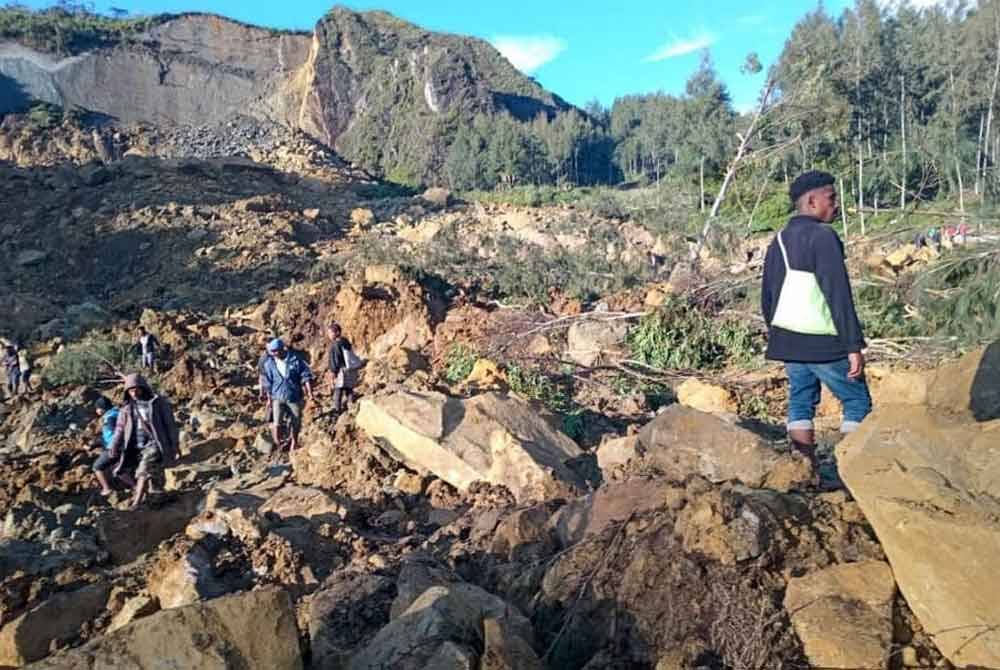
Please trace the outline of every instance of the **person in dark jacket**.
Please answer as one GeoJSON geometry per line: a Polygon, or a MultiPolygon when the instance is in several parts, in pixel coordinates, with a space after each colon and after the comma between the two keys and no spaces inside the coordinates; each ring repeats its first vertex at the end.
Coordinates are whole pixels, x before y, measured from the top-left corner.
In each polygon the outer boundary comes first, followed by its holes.
{"type": "Polygon", "coordinates": [[[864,375],[865,358],[862,351],[866,345],[854,303],[841,240],[830,225],[839,212],[833,175],[812,170],[799,176],[790,186],[790,196],[796,211],[786,226],[770,244],[765,259],[761,301],[762,314],[769,328],[766,358],[784,362],[789,380],[788,435],[794,445],[811,456],[815,456],[815,436],[813,423],[823,384],[841,401],[843,409],[841,433],[852,432],[871,411],[871,399],[864,375]]]}
{"type": "Polygon", "coordinates": [[[354,392],[358,379],[358,370],[350,369],[345,358],[345,351],[353,351],[351,343],[343,335],[341,325],[332,322],[328,328],[327,335],[331,343],[328,355],[329,369],[334,379],[334,389],[333,394],[334,412],[338,414],[345,410],[353,399],[354,392]]]}
{"type": "Polygon", "coordinates": [[[20,367],[17,350],[13,345],[6,346],[3,362],[7,378],[7,391],[9,397],[13,397],[18,394],[21,378],[20,367]]]}
{"type": "Polygon", "coordinates": [[[156,367],[160,344],[155,336],[147,331],[145,327],[141,326],[138,328],[139,336],[136,347],[140,354],[142,367],[156,371],[156,367]]]}
{"type": "Polygon", "coordinates": [[[135,471],[136,482],[132,504],[133,509],[138,507],[145,498],[150,480],[156,478],[161,472],[163,467],[169,467],[176,461],[178,450],[178,430],[170,403],[165,397],[154,393],[144,378],[137,374],[129,374],[125,380],[125,402],[121,409],[109,449],[112,461],[116,462],[115,475],[120,477],[129,462],[137,463],[135,471]]]}

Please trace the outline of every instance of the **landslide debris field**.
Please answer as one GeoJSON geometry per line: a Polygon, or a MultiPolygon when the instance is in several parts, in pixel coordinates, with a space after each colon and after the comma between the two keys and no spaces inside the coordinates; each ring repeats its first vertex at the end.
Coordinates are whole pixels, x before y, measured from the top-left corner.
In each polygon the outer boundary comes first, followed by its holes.
{"type": "MultiPolygon", "coordinates": [[[[238,157],[183,157],[175,148],[227,135],[218,129],[94,129],[70,121],[45,129],[16,114],[0,126],[0,211],[3,335],[25,343],[41,388],[0,403],[0,666],[43,668],[202,668],[477,668],[698,669],[1000,667],[999,613],[992,591],[1000,532],[995,496],[1000,377],[998,344],[945,361],[933,343],[876,342],[869,376],[878,409],[856,435],[835,445],[840,408],[826,398],[820,408],[827,465],[837,456],[841,477],[817,471],[783,442],[784,373],[761,360],[762,326],[754,317],[753,290],[766,238],[708,245],[694,276],[682,264],[690,240],[651,230],[625,213],[574,204],[540,207],[468,200],[439,188],[417,193],[377,181],[298,133],[247,130],[238,157]],[[91,470],[97,426],[92,404],[100,392],[120,399],[113,375],[137,366],[131,348],[141,323],[165,345],[163,366],[149,381],[171,399],[182,427],[182,457],[141,510],[127,511],[128,491],[102,498],[91,470]],[[320,374],[320,402],[306,409],[301,449],[290,455],[275,451],[256,394],[256,362],[267,339],[279,334],[321,373],[325,370],[324,325],[337,319],[366,362],[357,402],[339,418],[329,412],[331,379],[320,374]]],[[[924,254],[885,237],[851,246],[850,266],[894,282],[955,257],[924,254]]]]}

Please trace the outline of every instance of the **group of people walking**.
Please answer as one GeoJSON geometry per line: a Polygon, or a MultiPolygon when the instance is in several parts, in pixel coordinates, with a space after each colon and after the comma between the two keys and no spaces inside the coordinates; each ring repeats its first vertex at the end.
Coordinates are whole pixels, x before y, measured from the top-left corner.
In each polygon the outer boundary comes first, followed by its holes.
{"type": "MultiPolygon", "coordinates": [[[[133,490],[132,508],[140,506],[164,468],[174,464],[179,453],[178,430],[171,405],[165,396],[156,394],[143,376],[132,373],[125,378],[124,393],[120,407],[103,395],[96,401],[95,410],[101,421],[101,453],[92,467],[105,497],[113,492],[112,484],[114,479],[133,490]]],[[[315,400],[312,370],[302,355],[288,348],[281,338],[273,338],[268,341],[257,367],[260,400],[265,403],[274,443],[279,450],[285,444],[290,451],[297,449],[305,402],[315,400]],[[287,439],[282,439],[281,429],[286,424],[288,432],[287,439]]],[[[326,328],[329,347],[327,361],[334,383],[332,411],[338,415],[347,409],[353,398],[363,360],[357,357],[339,325],[333,322],[326,328]]],[[[143,368],[155,369],[159,344],[151,333],[139,329],[143,368]]]]}

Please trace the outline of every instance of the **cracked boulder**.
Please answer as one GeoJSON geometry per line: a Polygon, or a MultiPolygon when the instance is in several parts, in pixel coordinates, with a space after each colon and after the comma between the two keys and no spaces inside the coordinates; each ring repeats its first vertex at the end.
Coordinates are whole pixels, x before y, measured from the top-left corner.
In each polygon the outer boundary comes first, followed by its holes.
{"type": "Polygon", "coordinates": [[[925,630],[933,634],[936,646],[954,665],[962,667],[1000,667],[1000,606],[997,599],[996,576],[1000,568],[1000,500],[995,496],[1000,482],[1000,420],[977,422],[967,414],[946,415],[924,406],[882,405],[836,448],[840,473],[876,533],[891,564],[898,587],[925,630]]]}
{"type": "Polygon", "coordinates": [[[396,458],[420,473],[430,472],[461,490],[467,490],[475,480],[506,486],[519,502],[570,496],[585,490],[586,484],[566,463],[582,454],[576,443],[549,424],[536,408],[517,398],[488,393],[467,399],[451,398],[439,393],[402,391],[362,399],[356,421],[358,426],[396,458]]]}

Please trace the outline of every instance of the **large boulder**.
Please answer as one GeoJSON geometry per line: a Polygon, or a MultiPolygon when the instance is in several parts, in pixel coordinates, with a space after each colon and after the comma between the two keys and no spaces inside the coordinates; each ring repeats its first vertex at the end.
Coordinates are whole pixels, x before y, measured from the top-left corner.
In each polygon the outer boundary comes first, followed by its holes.
{"type": "Polygon", "coordinates": [[[480,642],[485,621],[492,619],[489,649],[491,657],[507,658],[522,655],[530,658],[525,668],[540,667],[530,644],[533,636],[530,622],[510,604],[476,586],[464,582],[446,585],[430,586],[398,617],[382,629],[365,649],[351,659],[347,670],[368,670],[372,668],[392,668],[396,670],[455,670],[478,667],[476,648],[480,642]]]}
{"type": "Polygon", "coordinates": [[[582,320],[574,323],[569,329],[567,335],[568,344],[567,353],[570,359],[584,366],[592,366],[600,360],[619,355],[628,333],[628,325],[624,320],[614,321],[582,320]]]}
{"type": "Polygon", "coordinates": [[[51,642],[75,638],[84,624],[103,612],[108,599],[109,586],[102,584],[84,587],[72,592],[59,593],[7,623],[0,630],[0,666],[21,666],[48,656],[51,642]]]}
{"type": "Polygon", "coordinates": [[[278,588],[267,588],[152,614],[79,648],[59,654],[29,667],[35,670],[159,670],[166,668],[183,668],[187,670],[299,670],[303,667],[299,648],[294,609],[288,595],[278,588]]]}
{"type": "Polygon", "coordinates": [[[389,621],[389,611],[395,591],[393,580],[385,576],[344,570],[338,571],[309,599],[308,612],[308,628],[312,666],[318,668],[343,668],[356,650],[364,647],[373,638],[373,632],[389,621]]]}
{"type": "Polygon", "coordinates": [[[807,459],[797,454],[779,452],[754,433],[710,414],[676,404],[666,409],[639,432],[639,443],[646,453],[642,457],[646,461],[672,478],[682,480],[691,475],[699,475],[713,482],[736,480],[752,487],[765,487],[785,491],[793,489],[812,479],[812,471],[807,459]]]}
{"type": "Polygon", "coordinates": [[[1000,501],[996,496],[1000,481],[1000,421],[977,423],[969,417],[942,414],[925,406],[886,405],[879,408],[836,448],[840,474],[875,531],[888,558],[900,590],[925,629],[934,636],[935,645],[957,666],[1000,667],[1000,601],[997,596],[996,576],[1000,566],[1000,501]]]}
{"type": "Polygon", "coordinates": [[[895,585],[890,567],[880,560],[838,565],[790,580],[783,603],[790,616],[793,626],[803,645],[806,657],[813,666],[832,669],[887,668],[892,642],[892,607],[895,585]]]}
{"type": "Polygon", "coordinates": [[[876,407],[883,404],[902,404],[925,405],[939,411],[963,416],[979,421],[987,421],[1000,418],[1000,340],[986,347],[977,349],[956,360],[929,371],[909,370],[885,372],[872,384],[872,392],[876,407]]]}
{"type": "Polygon", "coordinates": [[[214,577],[213,552],[201,544],[196,544],[173,549],[159,558],[150,571],[148,579],[148,590],[158,601],[161,608],[165,609],[183,606],[221,595],[227,591],[227,587],[214,577]]]}
{"type": "Polygon", "coordinates": [[[579,493],[586,484],[566,463],[583,453],[572,440],[554,428],[530,405],[516,398],[489,393],[466,399],[450,398],[440,393],[399,392],[362,399],[356,421],[358,426],[410,467],[421,472],[429,472],[464,491],[476,480],[505,485],[518,501],[537,500],[579,493]]]}
{"type": "Polygon", "coordinates": [[[203,495],[200,491],[178,495],[157,509],[144,509],[133,511],[110,510],[97,520],[96,527],[101,542],[116,563],[122,564],[130,562],[142,554],[154,549],[163,541],[184,530],[191,519],[198,514],[198,507],[203,495]]]}
{"type": "Polygon", "coordinates": [[[586,496],[572,500],[552,516],[550,524],[560,545],[567,548],[589,536],[599,535],[615,523],[622,522],[634,515],[664,507],[675,486],[665,479],[641,479],[637,478],[621,483],[609,484],[586,496]]]}
{"type": "Polygon", "coordinates": [[[298,518],[303,518],[322,523],[341,523],[356,514],[356,506],[347,498],[329,493],[317,488],[286,485],[281,488],[257,510],[262,515],[273,514],[284,520],[298,518]]]}

